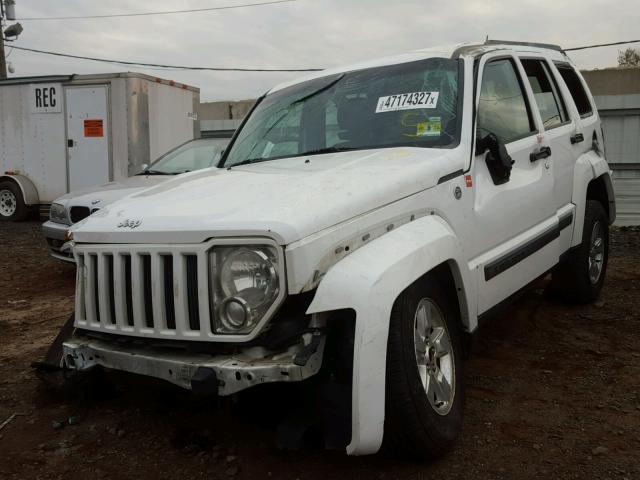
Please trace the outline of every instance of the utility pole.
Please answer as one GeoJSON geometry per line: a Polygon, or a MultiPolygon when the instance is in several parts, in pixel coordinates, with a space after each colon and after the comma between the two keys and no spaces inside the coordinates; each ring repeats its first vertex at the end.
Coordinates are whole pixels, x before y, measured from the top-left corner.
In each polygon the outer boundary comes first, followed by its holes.
{"type": "Polygon", "coordinates": [[[4,47],[4,34],[2,30],[3,26],[0,20],[0,79],[6,79],[7,77],[6,61],[4,47]]]}
{"type": "Polygon", "coordinates": [[[6,61],[4,47],[4,31],[3,33],[4,25],[4,17],[5,13],[4,0],[0,0],[0,79],[6,79],[7,77],[6,61]]]}
{"type": "MultiPolygon", "coordinates": [[[[5,19],[14,21],[16,17],[15,12],[15,0],[0,0],[0,79],[7,79],[7,71],[6,58],[4,49],[5,33],[4,24],[5,26],[5,19]]],[[[21,24],[15,24],[8,28],[6,31],[7,38],[12,36],[17,37],[21,33],[22,29],[21,24]]]]}

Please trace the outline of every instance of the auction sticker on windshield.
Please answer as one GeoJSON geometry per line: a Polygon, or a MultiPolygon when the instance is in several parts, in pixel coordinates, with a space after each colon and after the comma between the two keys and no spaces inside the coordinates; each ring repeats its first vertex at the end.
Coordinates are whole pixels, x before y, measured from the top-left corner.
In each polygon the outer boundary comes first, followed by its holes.
{"type": "Polygon", "coordinates": [[[412,93],[408,93],[379,97],[375,113],[404,110],[430,108],[435,108],[438,100],[439,92],[414,92],[412,93]]]}

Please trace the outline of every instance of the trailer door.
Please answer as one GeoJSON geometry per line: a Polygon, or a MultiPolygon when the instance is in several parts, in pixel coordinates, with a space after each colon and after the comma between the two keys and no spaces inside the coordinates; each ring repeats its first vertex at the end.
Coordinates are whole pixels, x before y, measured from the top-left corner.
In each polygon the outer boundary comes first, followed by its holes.
{"type": "Polygon", "coordinates": [[[69,179],[69,190],[73,191],[88,187],[100,185],[109,181],[110,172],[109,151],[109,129],[107,104],[108,86],[71,86],[65,88],[67,133],[67,151],[69,179]]]}

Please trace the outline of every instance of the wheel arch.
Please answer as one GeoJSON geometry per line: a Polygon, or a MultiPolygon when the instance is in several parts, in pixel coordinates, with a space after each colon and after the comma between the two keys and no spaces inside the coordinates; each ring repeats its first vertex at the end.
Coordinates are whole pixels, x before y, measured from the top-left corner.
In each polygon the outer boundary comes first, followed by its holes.
{"type": "Polygon", "coordinates": [[[590,199],[601,202],[608,216],[608,220],[611,225],[615,221],[616,215],[615,195],[611,175],[611,171],[605,159],[593,151],[589,151],[579,157],[575,165],[572,198],[572,203],[576,206],[572,242],[571,246],[575,246],[581,243],[584,220],[586,201],[590,199]]]}
{"type": "Polygon", "coordinates": [[[589,200],[595,200],[601,203],[606,213],[610,225],[615,221],[616,215],[616,207],[612,181],[610,176],[607,172],[600,176],[591,180],[587,186],[586,199],[589,200]]]}
{"type": "Polygon", "coordinates": [[[353,309],[356,313],[354,345],[352,399],[352,436],[346,452],[351,455],[375,454],[381,446],[384,430],[386,353],[391,310],[395,301],[404,290],[426,274],[433,273],[444,283],[450,295],[455,294],[464,330],[472,331],[477,324],[477,313],[474,309],[475,285],[465,262],[460,241],[444,219],[436,215],[430,215],[415,220],[387,234],[344,258],[330,269],[320,282],[307,314],[321,314],[342,309],[353,309]]]}
{"type": "Polygon", "coordinates": [[[39,196],[36,188],[33,182],[27,177],[20,174],[10,173],[6,173],[0,176],[0,182],[5,181],[10,181],[17,185],[22,194],[25,205],[31,206],[39,204],[39,196]]]}

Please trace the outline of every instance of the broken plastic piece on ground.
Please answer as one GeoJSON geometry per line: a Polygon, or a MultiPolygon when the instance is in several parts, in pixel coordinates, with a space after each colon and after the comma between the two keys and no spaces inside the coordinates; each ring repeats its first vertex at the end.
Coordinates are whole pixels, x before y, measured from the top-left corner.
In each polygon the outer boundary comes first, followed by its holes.
{"type": "Polygon", "coordinates": [[[1,430],[5,427],[18,416],[27,416],[27,414],[25,413],[13,413],[10,417],[5,420],[1,425],[0,423],[0,430],[1,430]]]}

